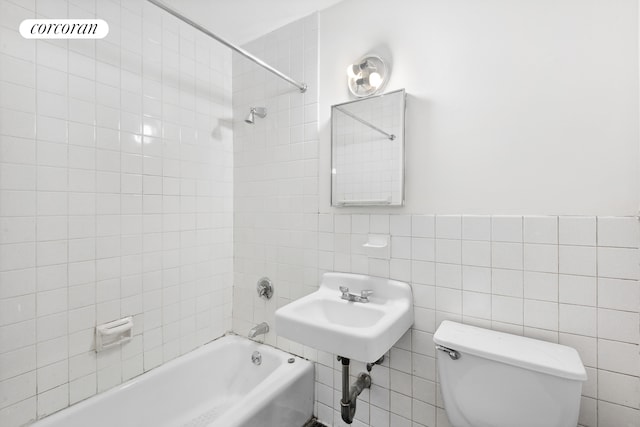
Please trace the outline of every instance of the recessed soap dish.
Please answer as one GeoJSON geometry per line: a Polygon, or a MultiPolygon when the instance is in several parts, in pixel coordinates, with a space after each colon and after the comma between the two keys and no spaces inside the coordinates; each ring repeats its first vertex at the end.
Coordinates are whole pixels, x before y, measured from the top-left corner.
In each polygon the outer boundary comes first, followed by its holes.
{"type": "Polygon", "coordinates": [[[95,351],[99,352],[111,347],[113,347],[121,343],[131,340],[132,336],[133,320],[132,316],[123,318],[96,326],[96,347],[95,351]]]}
{"type": "Polygon", "coordinates": [[[366,243],[362,245],[364,249],[365,253],[369,258],[388,259],[390,258],[390,244],[389,246],[390,236],[388,235],[383,235],[369,234],[368,238],[366,243]]]}

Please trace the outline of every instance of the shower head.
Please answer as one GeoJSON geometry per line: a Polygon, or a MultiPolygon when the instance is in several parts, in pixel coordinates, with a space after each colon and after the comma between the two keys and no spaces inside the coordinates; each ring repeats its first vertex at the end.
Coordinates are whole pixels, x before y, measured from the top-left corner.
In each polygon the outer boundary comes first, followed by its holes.
{"type": "Polygon", "coordinates": [[[262,118],[266,117],[267,113],[267,109],[263,107],[251,107],[249,114],[245,117],[245,122],[249,124],[254,124],[255,118],[255,116],[262,118]]]}

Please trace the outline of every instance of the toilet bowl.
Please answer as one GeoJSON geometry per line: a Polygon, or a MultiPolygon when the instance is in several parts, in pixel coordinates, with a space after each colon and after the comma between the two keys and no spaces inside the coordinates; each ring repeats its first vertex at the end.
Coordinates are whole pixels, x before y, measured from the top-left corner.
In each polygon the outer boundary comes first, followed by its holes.
{"type": "Polygon", "coordinates": [[[576,350],[570,347],[443,320],[433,337],[436,346],[438,372],[445,409],[450,422],[455,427],[576,427],[579,413],[582,384],[587,378],[585,369],[576,350]]]}

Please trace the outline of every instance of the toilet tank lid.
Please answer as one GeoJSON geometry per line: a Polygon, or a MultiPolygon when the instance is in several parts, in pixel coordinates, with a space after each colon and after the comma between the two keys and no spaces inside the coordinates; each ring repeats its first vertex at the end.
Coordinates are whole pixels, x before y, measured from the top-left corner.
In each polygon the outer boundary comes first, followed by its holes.
{"type": "Polygon", "coordinates": [[[436,344],[461,352],[463,358],[465,353],[551,375],[568,379],[585,381],[587,377],[586,372],[579,355],[575,349],[567,346],[557,344],[462,324],[450,321],[443,321],[434,335],[433,340],[436,344]]]}

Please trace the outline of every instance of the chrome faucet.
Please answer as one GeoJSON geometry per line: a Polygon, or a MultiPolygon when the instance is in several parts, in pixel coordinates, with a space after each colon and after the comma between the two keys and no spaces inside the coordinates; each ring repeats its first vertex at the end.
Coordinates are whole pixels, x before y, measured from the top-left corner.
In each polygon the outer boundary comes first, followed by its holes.
{"type": "Polygon", "coordinates": [[[248,338],[254,338],[258,335],[265,334],[269,332],[269,325],[265,322],[263,322],[259,324],[250,329],[249,333],[248,334],[248,338]]]}
{"type": "Polygon", "coordinates": [[[349,293],[349,287],[340,286],[339,288],[342,293],[341,298],[342,299],[353,302],[368,303],[369,301],[369,296],[373,295],[373,290],[362,290],[359,296],[351,293],[349,293]]]}

